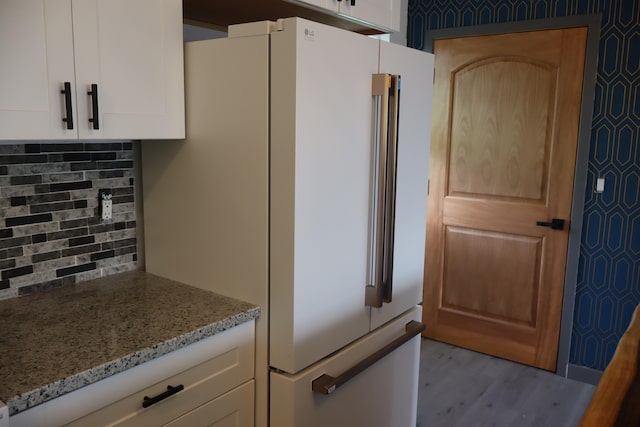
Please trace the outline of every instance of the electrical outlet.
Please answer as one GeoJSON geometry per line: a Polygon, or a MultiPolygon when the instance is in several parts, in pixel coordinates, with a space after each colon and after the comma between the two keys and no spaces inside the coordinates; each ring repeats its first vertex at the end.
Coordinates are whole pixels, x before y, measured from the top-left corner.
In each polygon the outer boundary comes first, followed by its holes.
{"type": "Polygon", "coordinates": [[[112,220],[112,206],[113,204],[112,199],[112,195],[110,194],[103,193],[101,203],[101,218],[103,222],[108,222],[112,220]]]}
{"type": "Polygon", "coordinates": [[[102,220],[105,221],[110,221],[112,218],[112,201],[110,200],[103,200],[102,203],[102,220]]]}

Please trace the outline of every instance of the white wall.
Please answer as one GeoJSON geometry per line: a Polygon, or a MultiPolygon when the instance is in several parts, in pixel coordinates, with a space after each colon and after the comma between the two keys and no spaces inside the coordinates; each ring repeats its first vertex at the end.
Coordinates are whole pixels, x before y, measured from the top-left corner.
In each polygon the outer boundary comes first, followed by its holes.
{"type": "Polygon", "coordinates": [[[183,24],[183,32],[184,42],[221,38],[228,37],[226,32],[214,30],[209,28],[192,25],[188,24],[183,24]]]}

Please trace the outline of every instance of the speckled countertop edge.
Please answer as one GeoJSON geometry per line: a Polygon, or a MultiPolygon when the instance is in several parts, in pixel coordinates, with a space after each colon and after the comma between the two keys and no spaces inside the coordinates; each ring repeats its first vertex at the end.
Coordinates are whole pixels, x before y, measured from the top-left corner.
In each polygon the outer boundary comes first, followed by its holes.
{"type": "Polygon", "coordinates": [[[211,325],[169,340],[133,353],[122,358],[67,377],[63,379],[14,397],[5,402],[9,409],[10,416],[50,400],[121,372],[206,338],[258,317],[260,311],[258,307],[220,321],[211,325]]]}
{"type": "MultiPolygon", "coordinates": [[[[137,327],[131,328],[130,319],[124,318],[119,331],[125,335],[128,350],[119,349],[117,355],[103,351],[94,362],[90,351],[89,361],[83,360],[83,368],[71,368],[64,374],[55,374],[44,380],[30,378],[31,386],[22,385],[13,389],[20,394],[7,393],[5,388],[4,402],[12,415],[106,378],[241,324],[259,317],[260,309],[255,305],[189,286],[143,272],[137,271],[89,281],[72,288],[56,290],[58,301],[62,298],[66,302],[76,294],[83,294],[80,304],[87,305],[87,299],[95,299],[104,305],[106,293],[109,302],[113,302],[114,294],[119,304],[133,293],[139,299],[144,296],[144,303],[136,302],[123,309],[125,314],[146,315],[142,320],[154,322],[151,329],[158,323],[155,319],[162,316],[149,315],[156,312],[155,303],[174,302],[175,294],[182,295],[174,303],[188,325],[179,325],[161,338],[149,339],[143,344],[131,339],[139,334],[137,327]],[[92,287],[93,283],[100,283],[102,287],[92,287]],[[129,287],[121,291],[117,286],[129,287]],[[127,283],[119,286],[118,281],[127,283]],[[147,298],[153,302],[147,305],[147,298]],[[211,302],[217,307],[210,307],[211,302]],[[137,304],[144,306],[138,309],[137,304]],[[186,315],[185,310],[191,314],[186,315]]],[[[7,329],[9,320],[28,324],[30,319],[29,311],[32,307],[42,310],[42,301],[51,304],[51,295],[40,295],[41,301],[29,302],[28,306],[19,301],[8,303],[14,305],[0,307],[0,320],[6,332],[13,336],[14,341],[7,341],[6,336],[0,336],[0,341],[6,346],[4,352],[0,347],[0,368],[11,370],[15,375],[0,378],[6,384],[12,384],[16,376],[23,378],[29,370],[28,364],[23,367],[22,351],[30,355],[34,353],[33,344],[25,350],[9,348],[20,347],[20,342],[30,340],[23,334],[7,329]]],[[[71,342],[69,351],[62,352],[68,357],[73,356],[78,343],[71,342]]],[[[120,322],[119,313],[116,309],[115,322],[120,322]]],[[[111,310],[107,308],[103,310],[111,314],[111,310]]],[[[58,306],[50,311],[60,310],[58,306]]],[[[80,352],[79,357],[87,357],[80,352]]],[[[48,374],[46,367],[43,371],[48,374]]]]}

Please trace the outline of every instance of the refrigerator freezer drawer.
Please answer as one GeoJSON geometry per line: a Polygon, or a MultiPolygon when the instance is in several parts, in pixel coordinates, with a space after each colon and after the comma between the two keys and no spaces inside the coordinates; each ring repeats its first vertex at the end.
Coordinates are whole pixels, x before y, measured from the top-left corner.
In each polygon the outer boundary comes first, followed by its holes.
{"type": "Polygon", "coordinates": [[[270,425],[282,427],[307,426],[312,427],[341,426],[394,427],[416,426],[419,355],[420,351],[420,336],[416,335],[371,365],[326,394],[312,390],[313,382],[323,376],[338,377],[399,338],[405,336],[406,326],[412,321],[420,322],[422,307],[415,307],[392,321],[338,352],[295,375],[272,371],[270,375],[270,425]]]}

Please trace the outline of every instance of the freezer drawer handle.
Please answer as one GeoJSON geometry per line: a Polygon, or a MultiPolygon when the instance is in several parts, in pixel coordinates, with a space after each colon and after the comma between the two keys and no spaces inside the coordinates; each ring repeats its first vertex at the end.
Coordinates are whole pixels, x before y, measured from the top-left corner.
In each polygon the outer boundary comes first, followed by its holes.
{"type": "Polygon", "coordinates": [[[336,377],[334,377],[324,374],[312,381],[312,391],[318,393],[326,395],[333,393],[339,387],[362,372],[411,339],[425,330],[425,324],[415,321],[411,321],[406,326],[405,333],[376,352],[361,361],[352,367],[336,377]]]}
{"type": "Polygon", "coordinates": [[[159,402],[183,390],[185,386],[181,384],[175,387],[168,385],[166,391],[154,397],[150,398],[148,396],[144,396],[142,406],[146,408],[159,402]]]}

